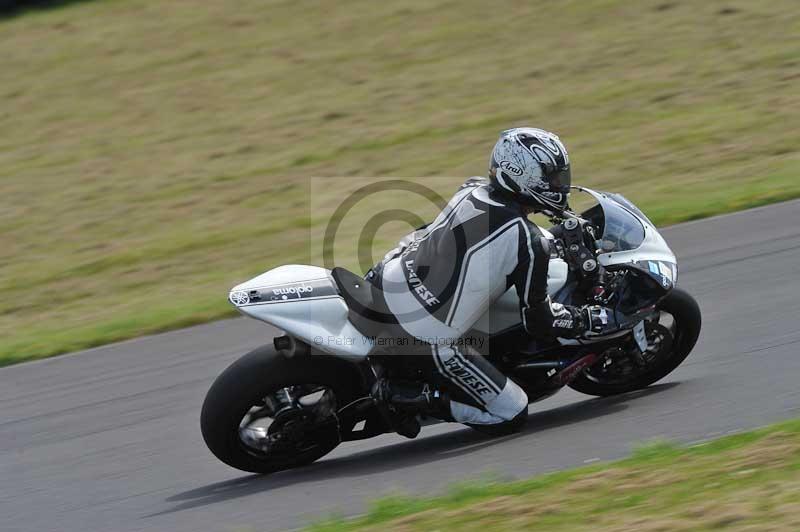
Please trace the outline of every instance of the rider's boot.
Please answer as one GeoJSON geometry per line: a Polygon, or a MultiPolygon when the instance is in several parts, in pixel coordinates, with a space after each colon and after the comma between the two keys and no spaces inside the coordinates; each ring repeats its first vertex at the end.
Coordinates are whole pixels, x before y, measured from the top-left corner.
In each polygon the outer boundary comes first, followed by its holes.
{"type": "Polygon", "coordinates": [[[386,379],[379,379],[372,388],[372,395],[380,404],[389,405],[400,415],[394,420],[395,429],[399,434],[411,438],[416,437],[420,430],[420,426],[416,414],[420,413],[446,421],[452,421],[449,396],[442,391],[433,389],[426,383],[397,382],[386,379]]]}

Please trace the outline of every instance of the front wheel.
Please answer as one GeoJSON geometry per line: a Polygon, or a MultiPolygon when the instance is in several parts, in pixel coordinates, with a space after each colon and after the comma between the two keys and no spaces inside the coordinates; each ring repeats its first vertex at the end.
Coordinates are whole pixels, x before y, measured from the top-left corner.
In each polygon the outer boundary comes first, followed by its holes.
{"type": "Polygon", "coordinates": [[[245,355],[233,363],[215,380],[206,397],[201,412],[201,431],[208,448],[221,461],[239,470],[265,474],[309,464],[331,451],[339,444],[341,431],[352,427],[339,427],[336,412],[355,398],[357,386],[353,373],[341,360],[323,356],[297,356],[288,358],[280,354],[271,346],[264,346],[245,355]]]}
{"type": "Polygon", "coordinates": [[[575,390],[589,395],[604,396],[616,395],[644,388],[665,377],[681,364],[690,353],[698,339],[701,327],[701,312],[695,299],[686,291],[674,288],[659,306],[660,313],[657,321],[647,322],[645,326],[648,342],[647,351],[640,357],[634,357],[615,359],[609,364],[599,363],[588,369],[568,385],[575,390]]]}

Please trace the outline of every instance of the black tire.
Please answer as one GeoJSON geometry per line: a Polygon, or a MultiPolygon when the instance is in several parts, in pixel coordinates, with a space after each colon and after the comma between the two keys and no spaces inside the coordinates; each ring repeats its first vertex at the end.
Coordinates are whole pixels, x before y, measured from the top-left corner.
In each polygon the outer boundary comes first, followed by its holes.
{"type": "Polygon", "coordinates": [[[664,378],[682,363],[690,353],[695,345],[700,334],[702,317],[698,304],[688,292],[675,287],[662,302],[658,308],[672,315],[676,322],[676,333],[672,343],[672,348],[669,356],[665,358],[651,369],[624,383],[604,383],[593,380],[585,373],[579,376],[568,385],[580,393],[598,396],[611,396],[642,389],[664,378]]]}
{"type": "Polygon", "coordinates": [[[309,464],[325,455],[339,444],[331,441],[307,451],[288,456],[274,457],[264,453],[255,453],[248,449],[239,437],[239,426],[245,414],[265,395],[285,386],[293,384],[312,383],[323,385],[333,390],[339,407],[355,399],[358,392],[358,382],[354,367],[342,360],[333,357],[307,355],[288,358],[277,352],[273,346],[263,346],[239,358],[219,375],[207,393],[201,412],[201,431],[207,446],[218,459],[230,466],[243,471],[265,474],[309,464]]]}

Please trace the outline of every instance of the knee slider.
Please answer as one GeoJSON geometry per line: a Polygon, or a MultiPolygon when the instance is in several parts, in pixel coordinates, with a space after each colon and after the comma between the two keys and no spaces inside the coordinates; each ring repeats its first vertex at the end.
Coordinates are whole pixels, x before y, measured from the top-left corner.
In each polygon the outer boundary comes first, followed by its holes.
{"type": "Polygon", "coordinates": [[[491,413],[505,420],[511,420],[528,407],[528,398],[523,389],[510,379],[507,379],[506,383],[502,391],[491,402],[486,405],[486,410],[491,413]]]}

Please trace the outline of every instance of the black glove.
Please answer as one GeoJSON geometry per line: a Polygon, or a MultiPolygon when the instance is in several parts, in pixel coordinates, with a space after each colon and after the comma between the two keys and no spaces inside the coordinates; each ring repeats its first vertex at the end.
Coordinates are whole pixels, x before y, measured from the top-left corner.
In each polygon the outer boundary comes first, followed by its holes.
{"type": "Polygon", "coordinates": [[[619,318],[616,311],[610,308],[597,305],[588,305],[581,308],[585,321],[585,336],[602,335],[610,334],[619,330],[620,328],[619,318]]]}
{"type": "Polygon", "coordinates": [[[533,336],[545,340],[551,340],[557,337],[566,338],[575,338],[583,334],[586,329],[585,324],[585,314],[581,308],[555,303],[548,298],[536,303],[525,312],[527,330],[533,336]]]}
{"type": "Polygon", "coordinates": [[[557,310],[553,318],[551,326],[551,334],[556,337],[565,338],[575,338],[583,334],[587,327],[586,317],[581,308],[565,305],[555,305],[557,310]]]}

